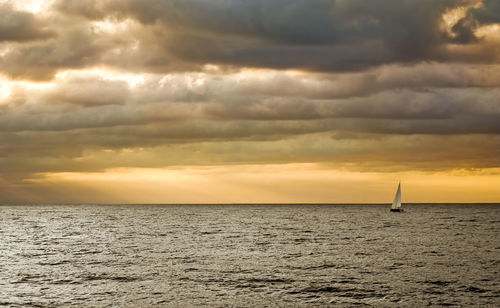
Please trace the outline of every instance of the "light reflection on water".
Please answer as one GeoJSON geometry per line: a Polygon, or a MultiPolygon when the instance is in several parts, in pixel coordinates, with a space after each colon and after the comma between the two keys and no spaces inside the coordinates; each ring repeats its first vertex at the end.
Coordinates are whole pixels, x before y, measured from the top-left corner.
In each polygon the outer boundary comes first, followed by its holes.
{"type": "Polygon", "coordinates": [[[388,206],[376,205],[177,205],[124,205],[118,206],[1,206],[0,212],[0,305],[14,306],[169,306],[188,305],[281,306],[338,305],[353,305],[366,304],[378,306],[425,305],[500,305],[500,205],[412,205],[403,213],[389,213],[388,206]]]}

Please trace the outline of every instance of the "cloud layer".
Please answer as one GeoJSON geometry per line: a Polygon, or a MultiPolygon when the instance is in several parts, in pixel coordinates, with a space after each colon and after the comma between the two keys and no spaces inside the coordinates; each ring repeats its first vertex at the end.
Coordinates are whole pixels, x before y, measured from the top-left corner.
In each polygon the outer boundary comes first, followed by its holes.
{"type": "Polygon", "coordinates": [[[494,168],[500,167],[500,6],[496,0],[372,0],[229,1],[175,0],[53,0],[33,9],[28,0],[23,7],[14,1],[0,1],[0,186],[19,185],[24,181],[54,172],[103,172],[110,168],[159,168],[184,165],[206,165],[316,163],[360,172],[377,170],[382,172],[494,168]]]}

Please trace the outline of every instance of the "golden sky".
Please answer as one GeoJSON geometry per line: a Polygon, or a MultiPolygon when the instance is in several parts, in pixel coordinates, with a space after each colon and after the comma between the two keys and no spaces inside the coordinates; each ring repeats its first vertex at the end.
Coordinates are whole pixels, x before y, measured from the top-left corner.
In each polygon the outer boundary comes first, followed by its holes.
{"type": "Polygon", "coordinates": [[[268,202],[391,202],[398,180],[403,182],[403,202],[500,202],[500,2],[495,0],[297,0],[247,1],[161,0],[0,0],[0,191],[0,203],[211,203],[268,202]]]}

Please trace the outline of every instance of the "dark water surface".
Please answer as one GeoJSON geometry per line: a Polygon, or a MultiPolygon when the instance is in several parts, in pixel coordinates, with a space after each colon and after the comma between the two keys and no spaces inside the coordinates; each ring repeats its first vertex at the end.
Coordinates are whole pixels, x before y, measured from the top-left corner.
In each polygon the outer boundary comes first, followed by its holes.
{"type": "Polygon", "coordinates": [[[405,213],[390,213],[386,205],[172,205],[4,206],[0,207],[0,305],[19,307],[91,306],[96,307],[203,306],[357,306],[362,304],[376,306],[500,306],[500,205],[409,205],[405,213]]]}

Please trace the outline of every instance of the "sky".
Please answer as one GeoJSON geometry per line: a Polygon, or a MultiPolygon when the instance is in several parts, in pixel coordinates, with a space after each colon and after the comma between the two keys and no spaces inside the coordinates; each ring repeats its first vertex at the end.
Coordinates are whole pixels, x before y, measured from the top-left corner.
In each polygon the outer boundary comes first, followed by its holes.
{"type": "Polygon", "coordinates": [[[0,1],[0,193],[0,203],[190,203],[323,202],[328,203],[391,202],[399,180],[402,184],[403,202],[500,202],[500,0],[50,0],[0,1]]]}

